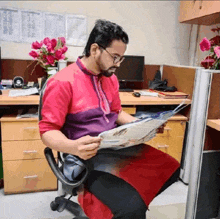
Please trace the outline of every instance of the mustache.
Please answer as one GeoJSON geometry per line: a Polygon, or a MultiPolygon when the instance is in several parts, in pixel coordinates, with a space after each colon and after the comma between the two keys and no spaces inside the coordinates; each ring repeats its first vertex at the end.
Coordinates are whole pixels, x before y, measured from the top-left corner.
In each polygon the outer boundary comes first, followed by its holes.
{"type": "Polygon", "coordinates": [[[116,70],[120,67],[111,67],[107,70],[116,70]]]}

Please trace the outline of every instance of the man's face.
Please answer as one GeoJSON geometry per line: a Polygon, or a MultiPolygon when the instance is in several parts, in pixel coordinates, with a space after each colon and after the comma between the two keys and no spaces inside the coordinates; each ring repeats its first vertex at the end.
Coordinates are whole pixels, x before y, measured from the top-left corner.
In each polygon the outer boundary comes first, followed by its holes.
{"type": "Polygon", "coordinates": [[[110,46],[104,49],[101,47],[99,48],[101,51],[100,55],[97,60],[96,62],[99,67],[100,71],[100,73],[107,77],[108,77],[112,76],[115,72],[117,68],[119,68],[121,63],[123,60],[123,56],[126,50],[126,44],[124,43],[120,40],[114,40],[110,46]]]}

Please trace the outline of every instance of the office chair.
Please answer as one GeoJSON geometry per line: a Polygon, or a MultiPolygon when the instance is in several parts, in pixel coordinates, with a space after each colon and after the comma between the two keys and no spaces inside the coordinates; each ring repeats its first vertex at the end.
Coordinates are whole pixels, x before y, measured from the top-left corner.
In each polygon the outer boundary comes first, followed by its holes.
{"type": "MultiPolygon", "coordinates": [[[[62,188],[64,195],[59,196],[55,198],[55,200],[50,203],[51,210],[61,212],[65,209],[72,213],[75,216],[74,219],[88,219],[79,204],[70,200],[71,196],[77,196],[77,191],[78,191],[83,188],[83,183],[84,183],[88,176],[89,171],[85,164],[84,169],[80,175],[73,181],[68,180],[64,175],[63,172],[64,161],[62,156],[60,152],[58,152],[58,159],[57,163],[56,161],[53,154],[51,149],[47,146],[44,150],[44,152],[45,156],[51,169],[59,181],[61,182],[62,188]],[[69,199],[65,198],[67,194],[71,194],[70,195],[69,199]]],[[[44,91],[46,87],[46,82],[45,82],[40,91],[40,100],[38,110],[39,118],[39,122],[42,118],[42,117],[41,113],[43,101],[42,100],[44,91]]]]}
{"type": "Polygon", "coordinates": [[[79,204],[70,200],[71,196],[77,196],[77,191],[78,191],[82,188],[83,184],[87,178],[88,176],[88,170],[86,166],[84,170],[75,181],[70,181],[64,176],[63,171],[63,163],[64,165],[63,159],[61,156],[60,152],[58,152],[58,161],[57,163],[55,159],[51,149],[47,146],[44,151],[44,153],[50,167],[57,178],[62,184],[62,190],[64,191],[64,195],[59,196],[55,198],[55,200],[50,203],[51,210],[61,212],[65,209],[72,213],[74,215],[75,215],[74,219],[89,219],[85,214],[79,204]],[[69,194],[71,195],[68,199],[64,197],[69,194]],[[61,166],[57,165],[60,161],[61,166]]]}

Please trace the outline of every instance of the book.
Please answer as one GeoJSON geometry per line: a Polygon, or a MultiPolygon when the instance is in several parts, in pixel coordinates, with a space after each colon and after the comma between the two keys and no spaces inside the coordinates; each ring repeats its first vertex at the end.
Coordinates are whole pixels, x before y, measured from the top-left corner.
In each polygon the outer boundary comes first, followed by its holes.
{"type": "Polygon", "coordinates": [[[172,92],[164,92],[153,90],[151,90],[158,93],[158,97],[168,99],[185,99],[189,97],[189,95],[183,92],[178,91],[172,92]]]}

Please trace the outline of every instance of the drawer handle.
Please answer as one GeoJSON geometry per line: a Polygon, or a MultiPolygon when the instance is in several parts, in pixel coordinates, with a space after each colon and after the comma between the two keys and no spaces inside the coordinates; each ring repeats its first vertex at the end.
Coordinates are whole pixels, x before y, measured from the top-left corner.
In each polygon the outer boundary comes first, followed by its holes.
{"type": "Polygon", "coordinates": [[[26,176],[23,178],[27,179],[31,179],[39,177],[37,176],[39,175],[35,175],[31,176],[26,176]]]}
{"type": "Polygon", "coordinates": [[[31,151],[23,151],[23,153],[37,153],[37,151],[35,150],[31,151]]]}
{"type": "Polygon", "coordinates": [[[168,148],[170,146],[168,145],[158,145],[158,148],[168,148]]]}
{"type": "Polygon", "coordinates": [[[26,130],[33,129],[37,129],[37,127],[25,127],[24,129],[26,130]]]}
{"type": "Polygon", "coordinates": [[[172,129],[168,127],[166,127],[168,128],[164,127],[164,130],[168,131],[172,129]]]}

